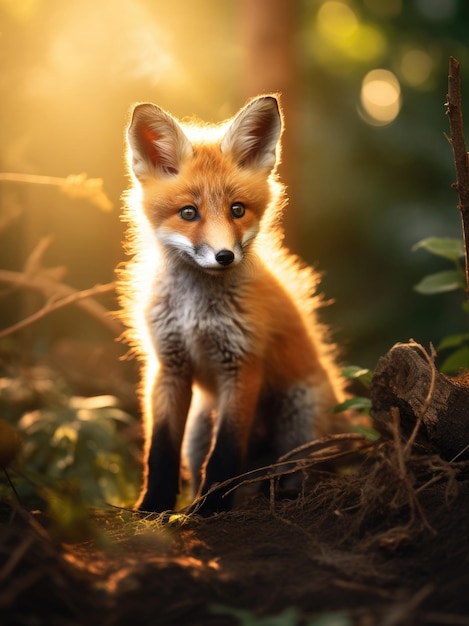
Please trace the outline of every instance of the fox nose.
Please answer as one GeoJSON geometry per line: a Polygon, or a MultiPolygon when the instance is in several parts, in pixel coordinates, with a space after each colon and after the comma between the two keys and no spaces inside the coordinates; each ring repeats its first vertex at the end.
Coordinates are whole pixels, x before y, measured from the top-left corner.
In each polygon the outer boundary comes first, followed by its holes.
{"type": "Polygon", "coordinates": [[[215,258],[217,262],[221,265],[226,266],[232,263],[233,262],[235,257],[233,252],[227,249],[223,249],[216,253],[215,258]]]}

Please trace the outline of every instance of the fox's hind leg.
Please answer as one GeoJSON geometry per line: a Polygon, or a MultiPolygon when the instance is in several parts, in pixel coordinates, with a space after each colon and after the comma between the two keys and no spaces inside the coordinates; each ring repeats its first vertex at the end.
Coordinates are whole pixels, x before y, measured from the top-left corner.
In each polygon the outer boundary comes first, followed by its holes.
{"type": "Polygon", "coordinates": [[[275,415],[275,452],[280,457],[293,449],[310,441],[314,438],[314,418],[316,407],[314,388],[306,383],[299,383],[281,392],[277,392],[274,397],[275,415]]]}
{"type": "MultiPolygon", "coordinates": [[[[319,386],[308,381],[293,384],[286,390],[276,393],[274,398],[275,414],[274,439],[277,458],[281,457],[296,448],[310,442],[315,438],[323,436],[327,428],[327,423],[333,420],[331,409],[338,403],[331,387],[325,383],[319,386]]],[[[283,483],[283,487],[289,489],[299,489],[301,485],[301,477],[297,475],[287,476],[283,483]]]]}

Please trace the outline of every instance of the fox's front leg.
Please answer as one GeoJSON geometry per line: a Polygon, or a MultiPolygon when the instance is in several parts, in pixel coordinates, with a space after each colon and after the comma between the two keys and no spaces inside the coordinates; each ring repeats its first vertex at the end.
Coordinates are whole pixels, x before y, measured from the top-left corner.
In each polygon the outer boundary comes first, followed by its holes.
{"type": "MultiPolygon", "coordinates": [[[[208,459],[205,471],[205,478],[199,495],[205,495],[213,485],[225,481],[238,475],[242,472],[251,434],[256,412],[262,380],[262,371],[260,363],[249,363],[238,368],[235,373],[231,372],[222,381],[217,410],[217,419],[214,445],[208,459]]],[[[201,505],[197,508],[197,512],[204,514],[219,511],[229,510],[232,504],[233,494],[223,495],[226,490],[220,489],[207,496],[201,505]]]]}
{"type": "Polygon", "coordinates": [[[146,483],[142,497],[137,506],[140,511],[160,512],[174,509],[179,488],[179,480],[181,448],[186,420],[191,400],[191,380],[189,376],[165,370],[163,367],[159,372],[152,390],[152,395],[148,410],[152,413],[148,417],[152,422],[152,427],[148,435],[149,439],[146,443],[146,483]]]}

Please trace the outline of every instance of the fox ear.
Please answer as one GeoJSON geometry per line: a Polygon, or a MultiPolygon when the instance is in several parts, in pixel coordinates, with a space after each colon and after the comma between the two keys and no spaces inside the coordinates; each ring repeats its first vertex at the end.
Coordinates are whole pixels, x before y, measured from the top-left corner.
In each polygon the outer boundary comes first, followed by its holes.
{"type": "Polygon", "coordinates": [[[134,108],[127,136],[128,142],[131,149],[131,166],[136,177],[141,181],[149,177],[160,174],[167,175],[174,175],[178,174],[182,160],[193,153],[193,147],[174,118],[155,105],[147,103],[138,105],[134,108]]]}
{"type": "Polygon", "coordinates": [[[282,129],[282,122],[277,99],[272,96],[261,96],[248,103],[235,117],[224,137],[221,144],[222,152],[230,152],[240,166],[264,168],[270,170],[274,167],[277,159],[276,149],[282,129]]]}

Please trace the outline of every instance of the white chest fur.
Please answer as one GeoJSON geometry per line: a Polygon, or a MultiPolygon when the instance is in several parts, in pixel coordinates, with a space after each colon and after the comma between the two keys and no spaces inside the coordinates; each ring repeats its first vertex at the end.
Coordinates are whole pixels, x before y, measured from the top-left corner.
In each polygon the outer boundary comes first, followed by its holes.
{"type": "Polygon", "coordinates": [[[209,386],[210,378],[216,379],[220,372],[236,368],[250,348],[252,339],[247,324],[246,315],[243,309],[240,288],[224,277],[200,275],[199,271],[181,271],[157,285],[157,293],[149,312],[149,323],[158,356],[162,364],[182,372],[189,370],[195,379],[209,386]]]}

